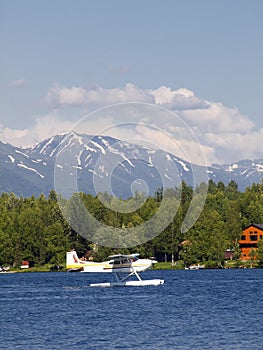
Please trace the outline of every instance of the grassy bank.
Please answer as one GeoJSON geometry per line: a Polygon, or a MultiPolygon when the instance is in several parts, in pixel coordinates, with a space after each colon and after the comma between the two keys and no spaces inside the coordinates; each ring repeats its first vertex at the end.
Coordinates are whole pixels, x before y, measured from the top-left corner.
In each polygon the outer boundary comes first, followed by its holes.
{"type": "Polygon", "coordinates": [[[180,270],[184,269],[184,265],[180,262],[173,263],[175,264],[173,266],[171,262],[159,262],[155,264],[154,263],[154,268],[152,269],[157,270],[169,270],[173,269],[180,270]]]}
{"type": "MultiPolygon", "coordinates": [[[[231,269],[242,268],[240,269],[253,268],[261,268],[263,267],[256,262],[252,263],[251,261],[229,260],[226,260],[228,261],[225,261],[223,266],[218,265],[218,263],[214,261],[209,261],[204,263],[200,263],[202,266],[203,264],[206,269],[216,269],[220,268],[231,269]]],[[[156,270],[184,270],[185,268],[184,263],[181,261],[176,261],[173,266],[171,262],[159,262],[155,264],[153,269],[156,270]]]]}

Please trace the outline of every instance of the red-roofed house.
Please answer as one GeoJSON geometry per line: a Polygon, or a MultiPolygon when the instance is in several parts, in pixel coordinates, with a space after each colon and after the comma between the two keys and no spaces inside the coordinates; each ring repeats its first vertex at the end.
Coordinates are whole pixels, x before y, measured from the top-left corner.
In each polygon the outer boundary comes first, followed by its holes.
{"type": "Polygon", "coordinates": [[[258,242],[259,240],[263,240],[263,224],[251,224],[245,228],[242,232],[242,235],[239,241],[240,248],[241,250],[241,254],[240,259],[243,260],[251,260],[250,253],[253,248],[256,252],[258,246],[258,242]]]}

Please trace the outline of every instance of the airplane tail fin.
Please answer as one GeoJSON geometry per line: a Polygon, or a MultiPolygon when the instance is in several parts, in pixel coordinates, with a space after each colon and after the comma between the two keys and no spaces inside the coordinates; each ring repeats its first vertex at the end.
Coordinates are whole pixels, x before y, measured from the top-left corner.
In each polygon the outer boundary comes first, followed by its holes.
{"type": "Polygon", "coordinates": [[[75,250],[71,250],[73,251],[67,252],[66,259],[66,269],[69,270],[78,270],[80,268],[80,264],[82,263],[80,259],[79,259],[77,254],[75,250]]]}

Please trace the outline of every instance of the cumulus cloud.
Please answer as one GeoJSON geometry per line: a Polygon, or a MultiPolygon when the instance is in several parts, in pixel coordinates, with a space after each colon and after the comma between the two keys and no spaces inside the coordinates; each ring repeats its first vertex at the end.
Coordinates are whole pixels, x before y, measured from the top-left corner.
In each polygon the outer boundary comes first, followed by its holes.
{"type": "Polygon", "coordinates": [[[167,128],[163,128],[163,129],[142,124],[137,126],[136,130],[137,132],[135,137],[141,144],[145,144],[149,147],[155,149],[161,149],[165,151],[175,155],[180,158],[194,164],[198,164],[207,165],[207,158],[210,159],[213,154],[213,149],[207,146],[201,145],[188,128],[182,126],[177,128],[176,132],[177,136],[175,138],[173,133],[170,133],[167,128]],[[183,134],[178,138],[178,133],[180,130],[183,134]]]}
{"type": "Polygon", "coordinates": [[[252,121],[246,116],[241,114],[236,107],[232,108],[231,107],[227,107],[220,103],[209,102],[209,108],[200,109],[196,110],[182,110],[180,115],[185,121],[201,131],[204,132],[211,130],[216,133],[229,132],[235,130],[235,132],[245,133],[250,130],[251,130],[254,125],[252,121]]]}
{"type": "Polygon", "coordinates": [[[62,87],[57,84],[54,85],[47,94],[46,101],[49,105],[58,107],[73,106],[99,106],[119,103],[132,102],[137,102],[152,103],[173,110],[204,109],[209,108],[209,104],[207,102],[196,97],[192,91],[184,88],[173,90],[171,88],[163,86],[157,89],[142,89],[131,83],[127,83],[123,88],[110,88],[106,89],[101,87],[100,88],[86,89],[74,86],[69,88],[67,87],[62,87]]]}
{"type": "Polygon", "coordinates": [[[86,90],[80,87],[73,87],[69,88],[65,87],[60,87],[60,86],[56,84],[47,94],[46,99],[47,103],[54,106],[62,106],[71,105],[73,106],[84,105],[86,101],[87,94],[86,90]]]}
{"type": "Polygon", "coordinates": [[[180,88],[176,90],[172,90],[172,89],[165,86],[161,86],[160,88],[153,90],[149,90],[149,93],[153,95],[155,99],[155,103],[169,109],[177,111],[178,110],[198,109],[202,109],[209,108],[209,106],[206,101],[200,99],[195,96],[193,92],[189,90],[184,88],[180,88]]]}
{"type": "Polygon", "coordinates": [[[216,157],[210,160],[212,162],[219,163],[232,162],[243,159],[253,159],[262,158],[263,152],[263,146],[262,142],[263,134],[263,129],[258,130],[250,132],[243,134],[236,132],[220,133],[216,134],[214,133],[206,134],[204,143],[212,146],[215,151],[216,157]]]}
{"type": "Polygon", "coordinates": [[[66,132],[74,128],[78,132],[84,132],[90,134],[104,133],[122,139],[143,139],[180,157],[198,164],[204,163],[204,159],[209,163],[228,163],[247,158],[262,158],[263,152],[263,130],[255,130],[253,122],[235,107],[228,107],[219,102],[208,101],[200,98],[191,90],[184,88],[174,89],[164,86],[154,89],[143,89],[133,84],[129,83],[123,87],[105,88],[101,87],[89,89],[79,86],[68,87],[55,84],[48,92],[45,99],[50,109],[50,114],[35,118],[35,123],[31,128],[23,130],[13,130],[0,126],[1,139],[16,145],[28,145],[62,132],[66,132]],[[137,123],[138,127],[131,127],[132,123],[137,123]],[[150,126],[153,128],[144,128],[143,124],[150,126]],[[82,118],[81,122],[75,123],[82,118]],[[83,118],[86,114],[89,117],[83,118]],[[129,102],[138,102],[133,104],[129,102]]]}
{"type": "Polygon", "coordinates": [[[74,124],[72,121],[68,121],[62,120],[56,115],[51,114],[36,118],[35,123],[31,128],[21,129],[11,129],[7,127],[2,127],[0,130],[0,139],[13,145],[18,147],[23,146],[29,146],[37,143],[56,134],[66,132],[72,128],[74,124]]]}
{"type": "Polygon", "coordinates": [[[49,104],[57,107],[62,106],[103,106],[111,104],[130,102],[134,101],[139,102],[143,102],[154,103],[154,97],[150,95],[147,91],[141,89],[130,83],[127,83],[123,89],[119,88],[115,88],[107,89],[101,87],[94,89],[85,89],[81,87],[73,87],[69,88],[56,85],[47,93],[46,100],[49,104]]]}
{"type": "Polygon", "coordinates": [[[0,124],[0,140],[11,144],[18,147],[23,146],[25,147],[30,146],[55,135],[68,132],[73,130],[79,133],[84,133],[92,135],[98,134],[105,129],[105,125],[109,124],[113,126],[113,121],[109,118],[105,118],[101,116],[97,116],[97,118],[84,118],[84,120],[80,122],[76,122],[75,120],[67,120],[63,119],[62,115],[57,112],[51,112],[53,113],[42,116],[36,117],[35,123],[30,128],[22,129],[11,129],[4,126],[0,124]]]}
{"type": "Polygon", "coordinates": [[[176,90],[172,90],[170,87],[162,86],[156,89],[152,89],[148,90],[150,94],[152,94],[153,95],[155,99],[155,103],[159,105],[162,105],[171,103],[173,99],[176,95],[184,96],[185,98],[194,96],[194,93],[188,89],[182,88],[176,90]]]}

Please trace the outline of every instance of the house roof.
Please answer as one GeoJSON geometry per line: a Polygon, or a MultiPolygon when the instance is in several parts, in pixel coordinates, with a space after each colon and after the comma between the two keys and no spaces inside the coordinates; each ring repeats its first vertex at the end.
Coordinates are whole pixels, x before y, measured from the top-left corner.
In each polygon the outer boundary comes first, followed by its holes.
{"type": "Polygon", "coordinates": [[[21,265],[29,265],[29,261],[23,260],[21,263],[21,265]]]}
{"type": "Polygon", "coordinates": [[[249,225],[244,228],[244,230],[252,226],[257,228],[263,231],[263,224],[261,224],[253,223],[249,225]]]}

